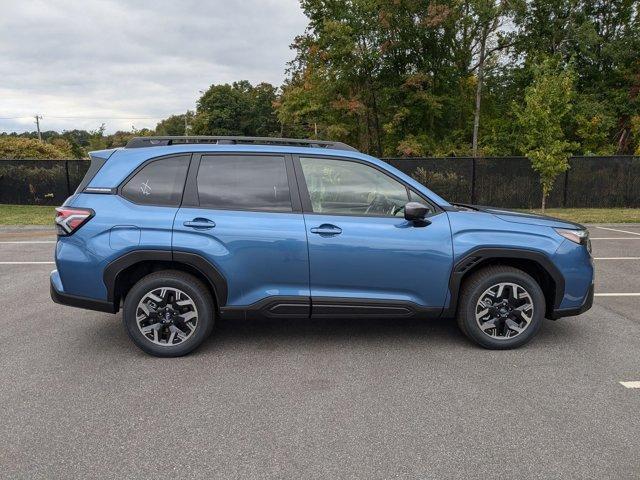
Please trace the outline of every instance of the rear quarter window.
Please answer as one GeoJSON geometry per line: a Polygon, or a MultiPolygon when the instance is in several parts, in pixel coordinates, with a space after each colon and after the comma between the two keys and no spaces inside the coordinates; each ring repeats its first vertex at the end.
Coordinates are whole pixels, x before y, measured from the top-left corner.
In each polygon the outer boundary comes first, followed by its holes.
{"type": "Polygon", "coordinates": [[[90,181],[94,178],[97,173],[107,161],[107,158],[99,157],[95,156],[91,156],[91,162],[89,167],[82,180],[76,189],[75,193],[80,193],[86,188],[90,181]]]}
{"type": "Polygon", "coordinates": [[[129,179],[125,183],[121,190],[121,196],[137,204],[161,206],[179,206],[182,198],[183,190],[190,159],[190,155],[183,155],[163,158],[151,161],[145,165],[129,179]]]}

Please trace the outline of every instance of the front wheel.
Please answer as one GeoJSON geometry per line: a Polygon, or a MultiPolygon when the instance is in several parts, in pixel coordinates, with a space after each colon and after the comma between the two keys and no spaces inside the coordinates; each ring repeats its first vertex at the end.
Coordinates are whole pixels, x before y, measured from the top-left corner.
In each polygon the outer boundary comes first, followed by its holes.
{"type": "Polygon", "coordinates": [[[458,325],[465,335],[484,347],[492,349],[509,349],[518,347],[530,341],[535,335],[543,322],[545,311],[545,297],[539,285],[530,275],[516,268],[505,266],[491,266],[476,272],[464,283],[459,301],[458,316],[458,325]]]}
{"type": "Polygon", "coordinates": [[[164,357],[177,357],[187,354],[199,346],[210,335],[214,322],[214,310],[211,295],[205,285],[193,276],[179,271],[168,270],[149,274],[137,282],[128,293],[124,301],[123,314],[123,321],[129,335],[139,348],[152,355],[164,357]]]}

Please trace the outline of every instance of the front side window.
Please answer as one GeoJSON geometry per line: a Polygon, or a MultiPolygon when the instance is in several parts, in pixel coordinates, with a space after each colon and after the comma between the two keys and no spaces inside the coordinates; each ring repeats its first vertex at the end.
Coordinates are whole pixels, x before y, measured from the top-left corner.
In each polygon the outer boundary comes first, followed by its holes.
{"type": "Polygon", "coordinates": [[[314,213],[354,215],[387,216],[401,215],[402,209],[409,200],[406,187],[399,182],[374,168],[357,162],[318,158],[300,158],[302,168],[314,213]]]}
{"type": "Polygon", "coordinates": [[[137,204],[163,206],[180,206],[185,180],[190,159],[190,155],[184,155],[159,159],[147,164],[126,183],[122,189],[122,196],[137,204]]]}
{"type": "Polygon", "coordinates": [[[197,177],[198,193],[200,206],[215,209],[248,210],[286,212],[292,211],[291,201],[284,156],[254,155],[211,155],[202,158],[197,177]]]}

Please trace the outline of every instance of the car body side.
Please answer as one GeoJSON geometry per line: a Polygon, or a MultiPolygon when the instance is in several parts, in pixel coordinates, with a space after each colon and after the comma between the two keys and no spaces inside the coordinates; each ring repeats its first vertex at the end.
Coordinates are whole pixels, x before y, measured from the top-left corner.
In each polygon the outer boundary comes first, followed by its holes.
{"type": "MultiPolygon", "coordinates": [[[[409,313],[421,313],[427,316],[455,316],[459,287],[467,276],[486,265],[499,263],[516,266],[532,274],[543,287],[547,301],[547,317],[552,318],[576,314],[590,307],[593,291],[593,262],[587,249],[560,236],[553,228],[577,228],[570,222],[493,210],[457,208],[409,176],[382,161],[358,152],[299,147],[236,145],[178,145],[174,146],[113,150],[94,152],[95,157],[107,159],[86,186],[92,193],[80,190],[65,202],[66,206],[91,208],[96,216],[68,237],[59,237],[56,247],[56,269],[51,275],[52,297],[61,303],[116,313],[125,292],[140,275],[158,269],[179,267],[199,276],[210,286],[219,313],[231,315],[255,310],[264,313],[307,316],[314,313],[312,303],[303,299],[317,296],[311,286],[303,283],[310,268],[307,247],[308,216],[300,207],[289,213],[231,211],[219,213],[221,232],[227,220],[229,226],[248,225],[242,231],[253,238],[252,249],[268,242],[270,248],[277,248],[281,255],[250,266],[252,271],[238,271],[238,264],[225,263],[231,257],[245,254],[243,266],[252,261],[245,244],[235,241],[213,243],[205,235],[187,234],[176,228],[182,207],[138,205],[115,193],[134,171],[147,162],[169,155],[184,154],[265,154],[332,157],[362,162],[384,171],[429,201],[435,211],[426,230],[441,236],[426,254],[436,259],[428,267],[430,271],[411,270],[411,264],[397,265],[390,269],[389,284],[399,275],[412,275],[417,290],[423,289],[425,296],[387,295],[382,291],[367,303],[403,301],[411,305],[409,313]],[[273,227],[273,215],[278,215],[278,228],[273,227]],[[213,254],[202,255],[204,245],[213,254]]],[[[348,219],[354,227],[368,218],[355,216],[348,219]]],[[[322,292],[328,298],[340,297],[340,292],[322,292]]],[[[396,316],[404,311],[400,306],[387,312],[396,316]]],[[[334,250],[343,262],[348,256],[344,251],[334,250]]],[[[383,262],[372,249],[371,262],[383,262]]],[[[357,303],[351,303],[352,311],[358,314],[357,303]]],[[[384,312],[370,308],[363,313],[384,312]]]]}

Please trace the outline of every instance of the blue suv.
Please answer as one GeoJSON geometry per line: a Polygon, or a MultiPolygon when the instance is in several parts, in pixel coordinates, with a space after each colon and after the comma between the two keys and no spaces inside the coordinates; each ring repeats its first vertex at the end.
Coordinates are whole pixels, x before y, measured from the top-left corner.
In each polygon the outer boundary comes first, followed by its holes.
{"type": "Polygon", "coordinates": [[[206,340],[217,318],[284,317],[309,318],[390,317],[455,317],[462,332],[483,347],[498,349],[516,348],[532,339],[544,320],[580,314],[592,306],[594,270],[587,230],[580,225],[553,218],[450,203],[400,171],[343,143],[307,140],[236,137],[145,137],[132,139],[124,148],[92,152],[90,169],[76,191],[57,211],[56,269],[51,274],[51,296],[56,303],[113,313],[123,310],[122,320],[131,339],[144,351],[157,356],[184,356],[206,340]]]}

